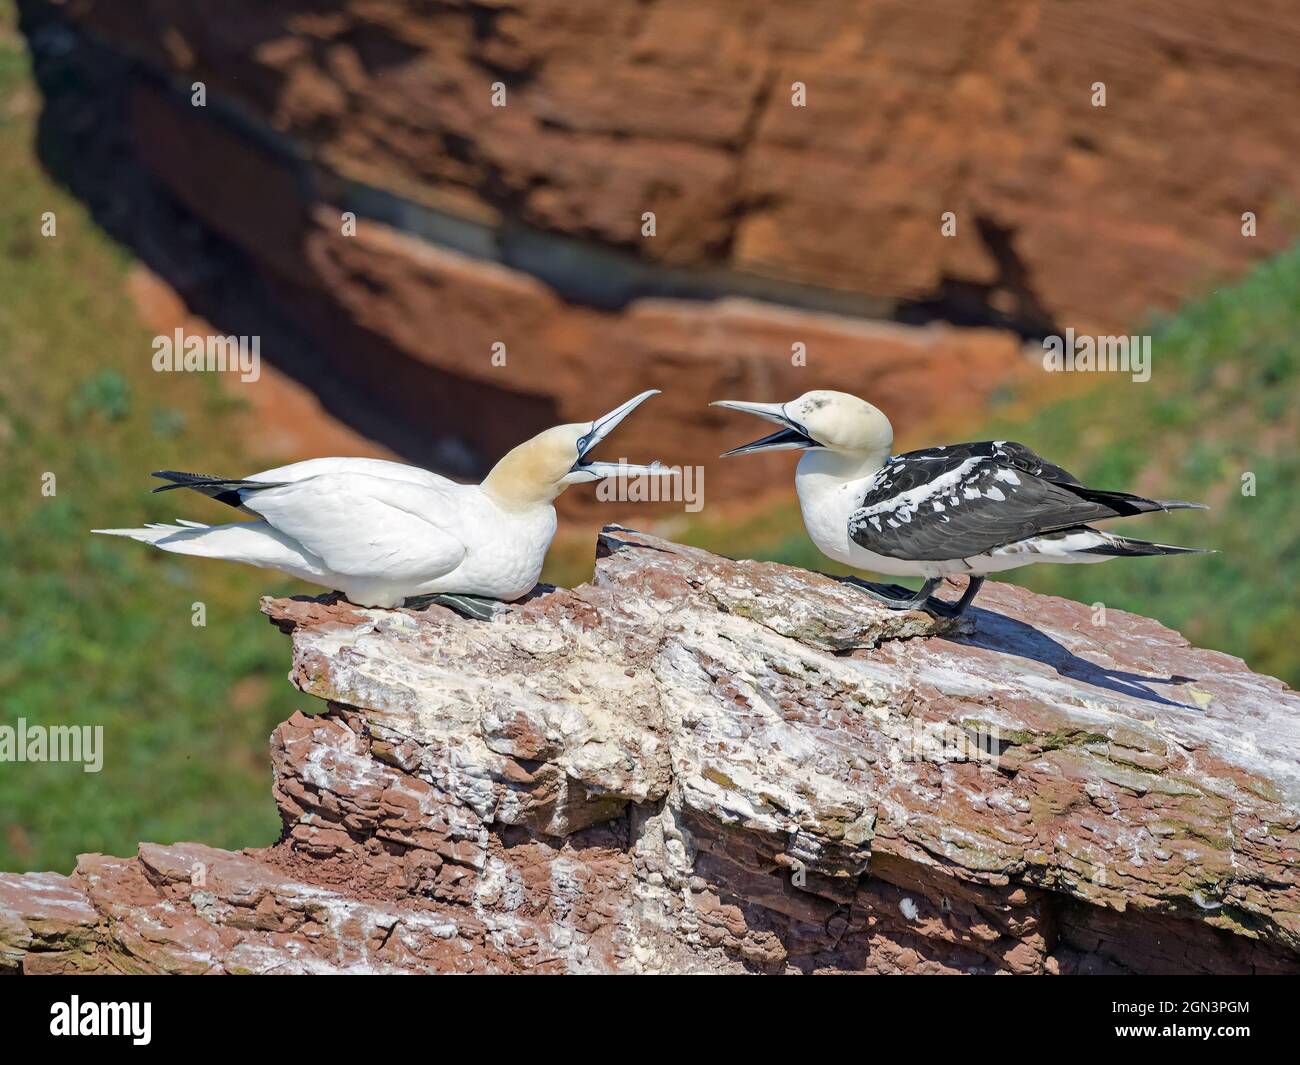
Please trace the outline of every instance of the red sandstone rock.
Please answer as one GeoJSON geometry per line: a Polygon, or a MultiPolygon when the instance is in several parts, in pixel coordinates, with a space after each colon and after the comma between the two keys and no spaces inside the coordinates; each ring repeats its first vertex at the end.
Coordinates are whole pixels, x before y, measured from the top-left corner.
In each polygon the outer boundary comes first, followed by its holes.
{"type": "MultiPolygon", "coordinates": [[[[181,0],[154,0],[147,20],[103,0],[61,0],[68,15],[185,86],[198,79],[326,167],[479,219],[512,217],[545,230],[629,248],[651,262],[718,266],[899,300],[933,298],[951,284],[974,286],[995,304],[1069,325],[1127,329],[1153,306],[1165,308],[1290,241],[1282,211],[1300,192],[1292,160],[1300,140],[1300,115],[1277,103],[1300,95],[1300,20],[1291,4],[1257,6],[1250,21],[1228,18],[1213,0],[1156,10],[1114,0],[1084,6],[1029,0],[1000,5],[917,5],[905,0],[826,0],[759,7],[741,0],[666,0],[646,8],[589,0],[533,0],[508,6],[379,0],[322,13],[264,0],[235,0],[214,13],[181,0]],[[640,237],[641,214],[651,209],[659,216],[655,238],[640,237]],[[1259,237],[1240,235],[1244,210],[1259,215],[1259,237]],[[959,215],[955,239],[939,234],[944,211],[959,215]],[[491,106],[492,85],[506,85],[508,107],[491,106]],[[791,106],[795,82],[806,85],[807,107],[791,106]],[[1090,104],[1096,82],[1107,85],[1106,107],[1090,104]]],[[[245,192],[244,220],[264,193],[260,182],[245,192]]]]}
{"type": "MultiPolygon", "coordinates": [[[[450,448],[461,461],[442,465],[461,477],[484,473],[499,456],[522,439],[559,422],[587,420],[648,387],[665,391],[643,418],[629,419],[609,445],[630,459],[657,458],[671,465],[695,465],[733,445],[734,423],[705,404],[726,395],[789,399],[813,387],[831,386],[868,396],[904,427],[933,422],[970,411],[1024,367],[1019,339],[1004,330],[894,324],[795,310],[752,299],[640,299],[618,312],[575,306],[536,278],[496,262],[452,251],[366,219],[351,236],[341,234],[339,206],[318,204],[309,211],[293,196],[295,185],[262,151],[243,152],[237,137],[187,116],[188,110],[141,84],[133,94],[133,117],[149,163],[195,212],[264,266],[278,306],[312,339],[315,375],[349,380],[370,393],[389,418],[450,448]],[[237,205],[250,186],[213,177],[219,158],[257,187],[256,210],[245,214],[237,205]],[[504,345],[505,365],[493,359],[497,345],[504,345]],[[274,256],[261,254],[267,240],[275,244],[274,256]],[[202,180],[190,180],[195,165],[203,170],[202,180]]],[[[751,500],[771,488],[770,463],[760,460],[719,470],[707,488],[711,501],[751,500]]],[[[561,504],[568,512],[594,512],[592,493],[567,493],[561,504]]],[[[628,517],[605,509],[601,517],[628,517]]]]}
{"type": "Polygon", "coordinates": [[[144,845],[132,860],[83,855],[73,875],[0,875],[0,967],[32,972],[627,972],[631,971],[1026,972],[1300,972],[1300,698],[1282,685],[1143,618],[1112,611],[1100,629],[1084,606],[993,584],[962,625],[880,610],[846,582],[773,564],[736,562],[614,527],[603,535],[594,583],[568,591],[544,588],[491,623],[470,622],[440,608],[373,611],[328,598],[265,601],[264,610],[293,637],[293,683],[329,704],[322,715],[297,714],[273,733],[274,792],[286,829],[276,847],[233,854],[196,844],[144,845]]]}
{"type": "MultiPolygon", "coordinates": [[[[264,356],[315,387],[333,412],[413,460],[462,477],[481,476],[507,447],[561,420],[584,420],[648,386],[665,389],[653,412],[628,421],[616,443],[625,456],[695,464],[735,443],[727,422],[702,404],[721,395],[780,400],[818,386],[848,389],[877,402],[904,431],[966,414],[1025,368],[1012,332],[865,324],[861,315],[889,317],[910,300],[953,313],[998,311],[1023,325],[1130,331],[1150,307],[1166,307],[1288,243],[1283,211],[1300,193],[1293,158],[1300,118],[1276,102],[1297,96],[1296,14],[1284,4],[1253,12],[1251,22],[1224,18],[1214,0],[1197,0],[1159,20],[1116,0],[1079,6],[1031,0],[936,9],[900,0],[820,0],[793,6],[718,0],[625,5],[598,0],[531,0],[509,5],[371,0],[322,12],[272,0],[235,0],[221,7],[151,0],[148,19],[101,0],[24,1],[37,14],[53,9],[133,64],[93,60],[129,101],[98,131],[97,112],[54,127],[76,141],[68,158],[126,155],[82,150],[97,136],[130,141],[150,204],[120,229],[172,267],[178,289],[202,291],[221,307],[257,305],[235,333],[285,325],[295,343],[268,346],[264,356]],[[188,258],[174,243],[194,222],[238,248],[238,255],[188,258]],[[1241,212],[1256,212],[1259,236],[1241,236],[1241,212]],[[360,213],[355,237],[339,233],[346,208],[360,213]],[[190,106],[193,82],[205,83],[209,107],[190,106]],[[942,212],[956,212],[956,236],[941,236],[942,212]],[[1096,81],[1106,82],[1107,107],[1090,106],[1096,81]],[[790,105],[795,81],[807,87],[807,108],[790,105]],[[656,235],[641,236],[643,212],[656,212],[656,235]],[[506,86],[508,106],[491,106],[496,82],[506,86]],[[806,344],[806,366],[791,364],[793,344],[806,344]],[[170,193],[185,210],[155,208],[170,193]],[[838,316],[791,307],[835,307],[838,316]]],[[[752,502],[773,483],[768,460],[710,470],[710,503],[752,502]]],[[[591,493],[567,493],[562,508],[592,514],[591,493]]]]}

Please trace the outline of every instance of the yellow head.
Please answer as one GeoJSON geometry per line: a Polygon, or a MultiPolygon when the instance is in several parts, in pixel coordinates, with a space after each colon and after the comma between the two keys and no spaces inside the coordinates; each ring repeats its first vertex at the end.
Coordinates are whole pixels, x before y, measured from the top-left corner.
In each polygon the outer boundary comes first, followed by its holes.
{"type": "Polygon", "coordinates": [[[570,485],[618,475],[630,476],[668,472],[656,462],[649,466],[588,460],[587,456],[628,414],[658,390],[651,390],[642,393],[592,422],[565,424],[546,430],[512,449],[494,467],[482,484],[483,490],[499,505],[509,510],[550,503],[570,485]]]}

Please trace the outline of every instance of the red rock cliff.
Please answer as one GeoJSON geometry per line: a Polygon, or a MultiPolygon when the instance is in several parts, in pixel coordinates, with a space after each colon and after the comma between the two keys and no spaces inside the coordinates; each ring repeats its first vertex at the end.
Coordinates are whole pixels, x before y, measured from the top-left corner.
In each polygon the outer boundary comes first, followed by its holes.
{"type": "Polygon", "coordinates": [[[934,298],[949,284],[988,287],[1009,303],[1033,298],[1050,317],[1082,316],[1123,326],[1152,306],[1167,306],[1217,273],[1232,272],[1287,238],[1280,211],[1300,194],[1293,158],[1300,141],[1300,115],[1278,104],[1300,93],[1300,14],[1283,0],[1254,5],[1248,21],[1207,0],[1179,4],[1018,0],[989,4],[914,3],[909,0],[821,0],[793,5],[724,0],[663,0],[634,6],[582,0],[424,5],[405,0],[345,4],[327,13],[312,4],[239,0],[214,9],[177,0],[151,0],[147,16],[104,0],[62,0],[69,15],[181,84],[199,80],[296,144],[322,166],[382,189],[412,193],[453,213],[494,227],[515,220],[548,232],[586,236],[660,263],[713,265],[893,300],[934,298]],[[1258,242],[1242,240],[1240,214],[1250,209],[1266,218],[1258,242]],[[940,237],[938,216],[949,209],[966,222],[953,240],[940,237]],[[661,218],[655,239],[641,238],[641,214],[651,209],[661,218]],[[794,83],[807,86],[806,107],[791,106],[794,83]],[[1105,107],[1092,106],[1097,82],[1106,85],[1105,107]],[[506,87],[505,106],[494,106],[493,83],[506,87]]]}
{"type": "MultiPolygon", "coordinates": [[[[721,451],[724,423],[700,401],[732,393],[772,399],[830,385],[867,395],[904,426],[975,407],[1019,365],[1019,335],[1068,326],[1127,331],[1151,308],[1164,308],[1285,245],[1294,234],[1300,116],[1279,102],[1300,97],[1300,14],[1275,0],[1240,18],[1212,0],[1178,4],[1033,0],[951,5],[894,0],[821,0],[793,5],[720,0],[615,4],[600,0],[424,4],[404,0],[321,6],[287,0],[236,0],[218,7],[168,0],[128,6],[97,0],[22,0],[39,70],[52,101],[78,79],[88,82],[73,105],[51,107],[50,136],[73,141],[70,180],[106,156],[99,182],[122,193],[100,212],[223,331],[268,333],[281,318],[294,340],[267,338],[266,352],[317,387],[334,410],[409,456],[458,473],[478,472],[521,436],[558,421],[583,420],[646,387],[664,387],[663,425],[629,422],[622,441],[629,456],[655,448],[672,464],[721,451]],[[196,225],[231,254],[183,244],[196,225]],[[979,330],[905,324],[932,318],[987,324],[979,330]],[[1244,211],[1258,215],[1258,237],[1241,236],[1244,211]],[[359,216],[355,237],[340,234],[343,211],[359,216]],[[805,85],[807,107],[791,106],[794,83],[805,85]],[[956,236],[940,233],[945,211],[956,214],[956,236]],[[808,366],[791,365],[793,345],[804,344],[808,366]],[[1106,107],[1091,106],[1096,82],[1106,85],[1106,107]],[[641,235],[645,211],[656,214],[655,236],[641,235]],[[192,106],[194,83],[204,83],[206,106],[192,106]],[[493,345],[505,344],[507,367],[492,362],[493,345]]],[[[715,500],[747,498],[767,487],[768,470],[757,462],[723,471],[711,487],[715,500]]]]}

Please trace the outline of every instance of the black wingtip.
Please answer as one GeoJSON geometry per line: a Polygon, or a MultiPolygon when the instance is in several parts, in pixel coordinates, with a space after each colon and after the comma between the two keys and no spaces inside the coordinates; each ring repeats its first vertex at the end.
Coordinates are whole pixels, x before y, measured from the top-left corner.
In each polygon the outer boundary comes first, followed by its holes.
{"type": "Polygon", "coordinates": [[[151,471],[150,476],[172,482],[165,485],[157,487],[151,491],[156,493],[182,487],[186,479],[190,476],[179,471],[165,470],[151,471]]]}
{"type": "Polygon", "coordinates": [[[217,485],[224,485],[230,483],[238,483],[238,481],[232,482],[227,478],[176,470],[161,470],[152,472],[151,476],[172,482],[153,489],[154,493],[166,491],[178,488],[217,485]]]}

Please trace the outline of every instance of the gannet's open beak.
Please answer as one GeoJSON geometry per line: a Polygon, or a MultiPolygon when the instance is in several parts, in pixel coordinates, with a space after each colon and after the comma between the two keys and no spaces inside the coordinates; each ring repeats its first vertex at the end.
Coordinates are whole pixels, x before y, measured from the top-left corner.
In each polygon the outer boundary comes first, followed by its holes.
{"type": "Polygon", "coordinates": [[[725,452],[721,457],[755,453],[762,451],[791,450],[805,450],[820,446],[801,426],[786,415],[783,404],[769,403],[755,403],[739,401],[714,401],[710,405],[748,413],[783,426],[781,430],[750,443],[725,452]]]}
{"type": "Polygon", "coordinates": [[[589,430],[577,443],[578,457],[567,479],[572,482],[603,479],[607,477],[670,474],[679,472],[656,461],[648,466],[621,462],[590,461],[586,456],[622,422],[630,413],[651,396],[659,394],[659,390],[647,390],[627,401],[605,415],[592,422],[589,430]]]}

